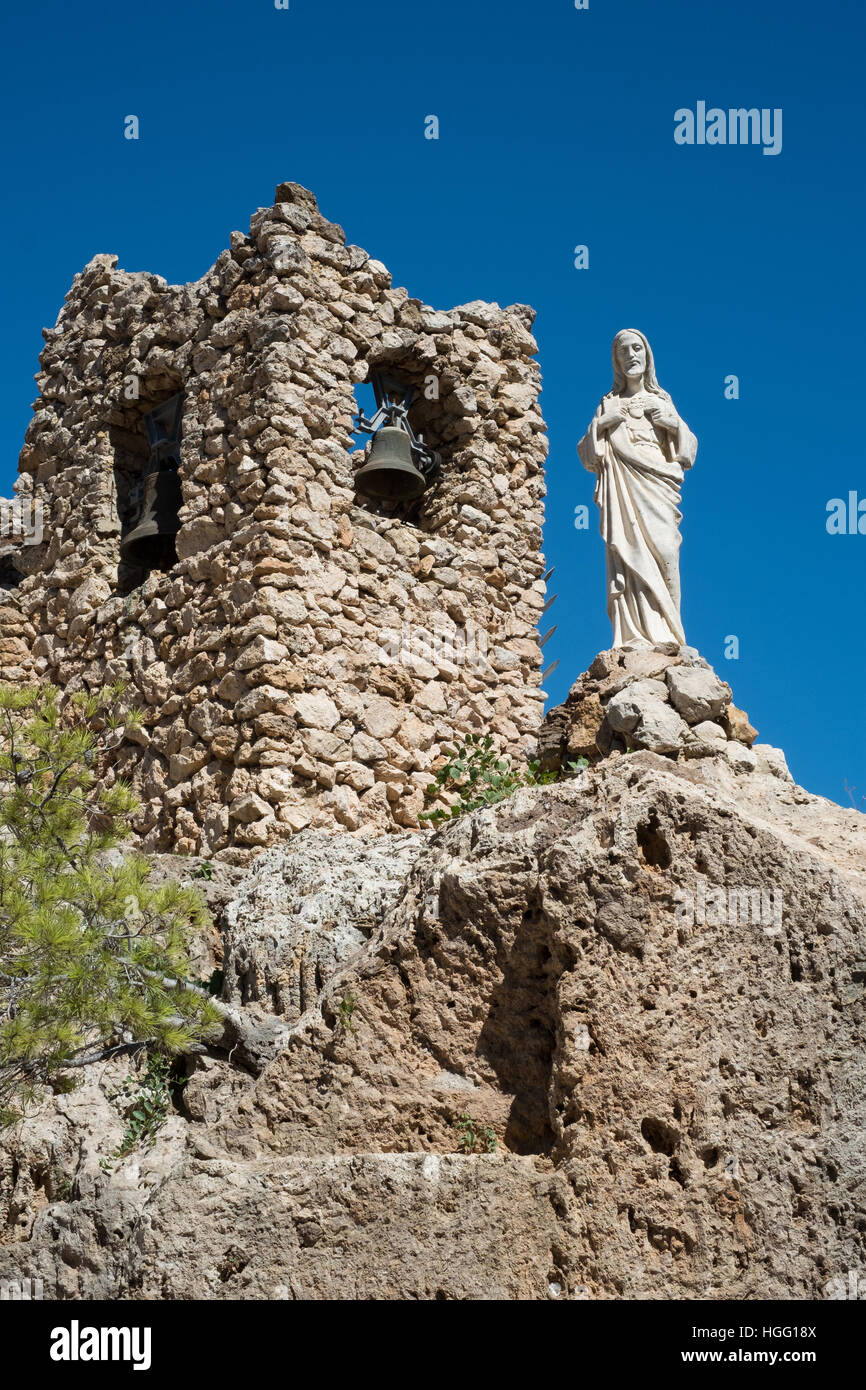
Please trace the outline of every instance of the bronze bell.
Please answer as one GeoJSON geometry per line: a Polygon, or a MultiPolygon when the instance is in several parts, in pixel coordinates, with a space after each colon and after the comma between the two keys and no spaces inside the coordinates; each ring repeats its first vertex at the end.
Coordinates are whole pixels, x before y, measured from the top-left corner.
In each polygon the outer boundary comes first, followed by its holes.
{"type": "Polygon", "coordinates": [[[182,492],[179,474],[181,425],[184,393],[177,393],[144,415],[144,424],[150,445],[151,454],[145,479],[141,511],[135,528],[120,541],[120,558],[123,563],[139,568],[163,570],[171,568],[177,561],[175,538],[180,528],[178,512],[182,502],[182,492]]]}
{"type": "Polygon", "coordinates": [[[365,462],[355,475],[355,488],[365,496],[384,501],[409,501],[422,495],[428,483],[413,461],[412,446],[409,434],[402,428],[387,425],[380,428],[373,436],[365,462]]]}
{"type": "Polygon", "coordinates": [[[148,474],[145,480],[141,517],[137,526],[120,543],[120,558],[126,564],[147,569],[165,570],[172,567],[177,561],[175,538],[179,528],[178,512],[183,500],[180,478],[175,468],[167,467],[148,474]]]}

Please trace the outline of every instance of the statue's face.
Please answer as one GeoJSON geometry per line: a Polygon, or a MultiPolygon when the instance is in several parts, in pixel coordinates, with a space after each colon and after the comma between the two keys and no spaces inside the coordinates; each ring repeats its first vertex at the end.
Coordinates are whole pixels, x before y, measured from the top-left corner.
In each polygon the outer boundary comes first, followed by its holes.
{"type": "Polygon", "coordinates": [[[617,358],[620,366],[625,375],[630,379],[643,378],[646,370],[646,350],[640,338],[635,335],[628,335],[617,345],[617,358]]]}

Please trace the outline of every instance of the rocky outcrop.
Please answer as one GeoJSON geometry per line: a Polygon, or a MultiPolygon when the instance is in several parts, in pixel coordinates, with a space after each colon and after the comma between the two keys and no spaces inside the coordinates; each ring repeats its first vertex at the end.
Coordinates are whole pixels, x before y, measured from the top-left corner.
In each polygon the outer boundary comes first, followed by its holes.
{"type": "Polygon", "coordinates": [[[601,653],[573,686],[564,704],[549,711],[539,734],[539,758],[543,771],[560,771],[581,757],[592,763],[628,751],[644,749],[678,758],[725,756],[736,771],[757,770],[790,779],[783,752],[768,745],[754,745],[758,731],[751,726],[746,715],[733,704],[730,686],[721,680],[695,649],[670,644],[635,649],[615,648],[601,653]]]}
{"type": "MultiPolygon", "coordinates": [[[[257,1076],[226,1051],[194,1063],[177,1112],[150,1151],[99,1167],[115,1143],[106,1098],[58,1097],[17,1136],[0,1182],[7,1212],[0,1277],[37,1277],[62,1298],[493,1298],[704,1299],[823,1298],[831,1279],[864,1269],[864,981],[866,974],[866,818],[813,796],[770,769],[733,766],[723,750],[690,759],[641,750],[603,759],[567,782],[519,791],[505,802],[418,837],[388,869],[357,836],[306,834],[254,866],[234,892],[225,969],[236,1004],[250,973],[232,960],[253,961],[257,981],[282,976],[280,989],[260,988],[255,1008],[285,1011],[286,1046],[257,1076]],[[273,912],[292,921],[258,951],[255,924],[273,912]],[[302,986],[308,939],[320,973],[314,1001],[302,986]],[[354,881],[367,885],[351,914],[343,890],[354,881]]],[[[687,681],[673,688],[692,717],[721,697],[687,681]]]]}

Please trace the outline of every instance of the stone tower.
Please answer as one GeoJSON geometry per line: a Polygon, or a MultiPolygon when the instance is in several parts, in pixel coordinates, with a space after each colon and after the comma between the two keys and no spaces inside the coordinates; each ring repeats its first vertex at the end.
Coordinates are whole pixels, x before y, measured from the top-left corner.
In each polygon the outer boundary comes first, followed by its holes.
{"type": "Polygon", "coordinates": [[[541,544],[546,446],[530,308],[475,302],[439,313],[392,286],[388,271],[322,216],[311,192],[285,183],[198,283],[172,287],[157,275],[116,269],[116,256],[98,255],[76,277],[41,357],[40,394],[19,463],[18,502],[42,510],[42,542],[16,548],[1,599],[0,640],[4,680],[51,681],[70,691],[122,678],[145,716],[143,730],[121,748],[109,775],[131,778],[142,804],[134,827],[145,849],[217,855],[236,861],[309,825],[356,830],[416,826],[431,768],[443,746],[467,732],[492,732],[502,750],[522,759],[538,731],[543,712],[537,622],[545,601],[541,544]],[[353,488],[355,388],[375,366],[393,371],[418,389],[412,424],[442,456],[441,471],[417,504],[401,510],[363,500],[353,488]],[[181,506],[176,562],[168,571],[134,571],[120,563],[120,541],[135,525],[148,449],[143,417],[182,392],[181,506]]]}

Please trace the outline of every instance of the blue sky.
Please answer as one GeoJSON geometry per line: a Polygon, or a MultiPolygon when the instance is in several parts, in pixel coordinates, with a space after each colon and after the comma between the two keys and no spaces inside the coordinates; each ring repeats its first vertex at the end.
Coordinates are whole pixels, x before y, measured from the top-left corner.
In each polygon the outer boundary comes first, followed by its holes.
{"type": "Polygon", "coordinates": [[[701,442],[683,493],[683,613],[687,637],[727,679],[764,740],[783,747],[798,781],[846,805],[845,779],[866,797],[865,535],[828,535],[827,501],[866,493],[863,459],[863,88],[864,12],[860,3],[757,0],[595,0],[582,12],[569,0],[447,0],[409,5],[391,0],[293,0],[284,12],[268,0],[62,4],[52,0],[4,18],[5,320],[2,342],[3,493],[8,495],[31,407],[42,325],[52,325],[74,274],[96,251],[116,252],[123,268],[152,270],[175,282],[197,279],[284,178],[312,187],[325,214],[392,270],[395,282],[440,309],[476,298],[534,304],[551,444],[545,550],[559,597],[549,617],[559,625],[544,654],[561,665],[546,686],[555,704],[611,636],[604,604],[604,560],[589,476],[574,448],[610,379],[610,340],[620,327],[640,327],[654,345],[659,377],[701,442]],[[783,148],[775,158],[752,146],[678,146],[673,139],[675,110],[707,106],[783,109],[783,148]],[[574,529],[574,508],[585,502],[592,509],[589,532],[574,529]],[[123,117],[139,115],[141,140],[123,139],[123,117]],[[440,117],[440,140],[424,140],[424,117],[440,117]],[[589,270],[575,270],[573,247],[589,246],[589,270]],[[740,399],[723,397],[728,374],[739,377],[740,399]],[[739,660],[723,657],[729,634],[739,637],[739,660]]]}

